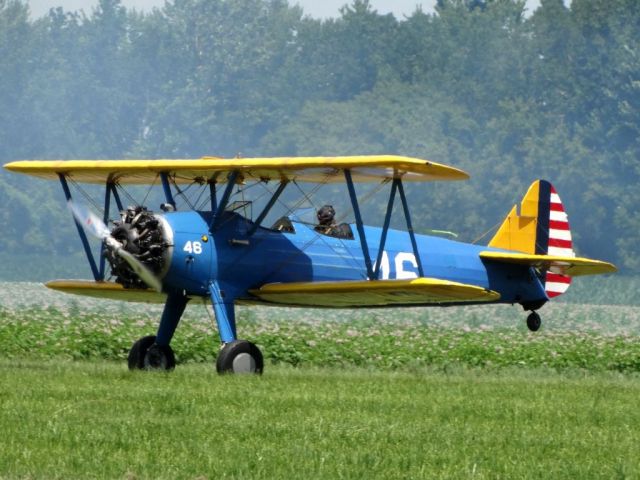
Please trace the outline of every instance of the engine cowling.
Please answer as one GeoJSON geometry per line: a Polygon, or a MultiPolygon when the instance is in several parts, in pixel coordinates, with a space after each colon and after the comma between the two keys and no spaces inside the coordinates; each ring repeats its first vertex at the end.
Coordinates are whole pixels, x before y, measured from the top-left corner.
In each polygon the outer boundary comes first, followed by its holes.
{"type": "MultiPolygon", "coordinates": [[[[158,278],[163,278],[169,266],[172,246],[172,233],[164,218],[160,215],[155,214],[142,206],[133,206],[122,212],[120,221],[116,221],[115,225],[110,234],[113,238],[122,244],[123,248],[134,256],[158,278]]],[[[116,282],[121,284],[126,288],[146,289],[147,285],[143,282],[123,258],[110,249],[106,249],[104,254],[111,267],[111,272],[116,282]]]]}

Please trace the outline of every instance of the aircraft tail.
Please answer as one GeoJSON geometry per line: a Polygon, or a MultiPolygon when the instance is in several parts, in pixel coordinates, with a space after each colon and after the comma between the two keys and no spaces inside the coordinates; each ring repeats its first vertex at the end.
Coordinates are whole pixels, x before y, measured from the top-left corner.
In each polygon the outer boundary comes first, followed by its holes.
{"type": "MultiPolygon", "coordinates": [[[[520,205],[520,211],[514,206],[488,245],[492,247],[517,251],[528,254],[551,255],[566,257],[576,257],[572,245],[572,239],[568,219],[559,196],[551,183],[545,180],[537,180],[531,184],[520,205]]],[[[548,271],[545,274],[545,289],[549,299],[558,296],[568,290],[572,277],[548,271]]]]}

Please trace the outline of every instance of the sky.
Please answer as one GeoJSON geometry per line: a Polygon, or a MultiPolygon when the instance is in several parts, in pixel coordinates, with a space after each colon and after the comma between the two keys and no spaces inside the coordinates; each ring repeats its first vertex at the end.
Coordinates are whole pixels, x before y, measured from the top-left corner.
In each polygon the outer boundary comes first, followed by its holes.
{"type": "MultiPolygon", "coordinates": [[[[371,0],[370,2],[374,10],[381,14],[392,13],[399,19],[409,16],[413,13],[418,5],[422,6],[423,11],[428,13],[433,11],[436,0],[371,0]]],[[[97,0],[29,0],[32,16],[39,17],[47,13],[50,8],[61,6],[67,11],[84,10],[87,15],[91,13],[93,7],[97,4],[97,0]]],[[[290,4],[299,4],[307,14],[317,18],[326,18],[338,16],[340,7],[352,2],[348,0],[289,0],[290,4]]],[[[164,6],[164,0],[122,0],[122,4],[128,8],[132,7],[141,10],[149,10],[155,7],[160,7],[164,6]]],[[[528,13],[532,12],[539,4],[539,0],[527,0],[528,13]]]]}

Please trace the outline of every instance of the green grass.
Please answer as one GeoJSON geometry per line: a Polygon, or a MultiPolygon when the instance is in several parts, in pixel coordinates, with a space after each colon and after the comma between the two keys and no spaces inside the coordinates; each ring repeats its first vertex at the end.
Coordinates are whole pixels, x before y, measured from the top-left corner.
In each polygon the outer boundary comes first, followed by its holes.
{"type": "Polygon", "coordinates": [[[423,371],[411,373],[376,372],[359,369],[294,369],[274,366],[265,377],[219,377],[210,365],[194,364],[181,367],[169,375],[127,371],[123,365],[110,363],[1,360],[0,365],[0,478],[469,478],[638,478],[640,474],[640,412],[637,408],[640,386],[639,377],[610,374],[556,373],[535,370],[494,372],[459,369],[450,373],[423,371]]]}
{"type": "Polygon", "coordinates": [[[506,306],[387,310],[338,311],[271,308],[238,308],[240,335],[261,345],[267,363],[264,377],[217,376],[213,365],[218,343],[215,329],[201,305],[190,305],[173,342],[180,363],[173,373],[127,372],[124,359],[134,339],[155,331],[161,307],[101,301],[61,295],[34,284],[0,283],[0,479],[29,478],[186,478],[305,478],[477,478],[481,479],[554,478],[640,478],[640,410],[636,407],[640,392],[640,307],[552,303],[542,308],[543,330],[532,335],[524,325],[525,314],[518,308],[506,306]]]}

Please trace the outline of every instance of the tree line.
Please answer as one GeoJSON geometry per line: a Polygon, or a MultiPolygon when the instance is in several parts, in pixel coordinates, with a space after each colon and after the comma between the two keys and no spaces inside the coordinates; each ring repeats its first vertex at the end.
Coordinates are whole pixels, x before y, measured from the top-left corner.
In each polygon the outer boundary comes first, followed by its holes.
{"type": "MultiPolygon", "coordinates": [[[[53,9],[41,18],[31,19],[26,1],[0,0],[0,161],[22,159],[147,158],[191,158],[205,155],[234,156],[336,155],[390,153],[420,157],[466,169],[473,179],[463,184],[411,185],[408,192],[417,229],[439,228],[457,231],[461,239],[472,240],[497,225],[534,179],[543,177],[553,182],[566,205],[578,253],[616,262],[627,273],[640,273],[640,215],[637,188],[640,171],[640,11],[635,0],[573,0],[569,8],[560,0],[542,0],[539,8],[527,16],[523,0],[439,0],[433,14],[417,10],[403,19],[377,13],[366,0],[355,0],[344,6],[338,19],[316,20],[285,0],[169,0],[163,8],[144,13],[123,7],[119,0],[101,0],[90,13],[53,9]]],[[[0,224],[3,228],[0,253],[66,254],[79,249],[57,185],[3,172],[0,176],[0,224]]],[[[384,209],[384,204],[366,205],[371,217],[384,209]]]]}

